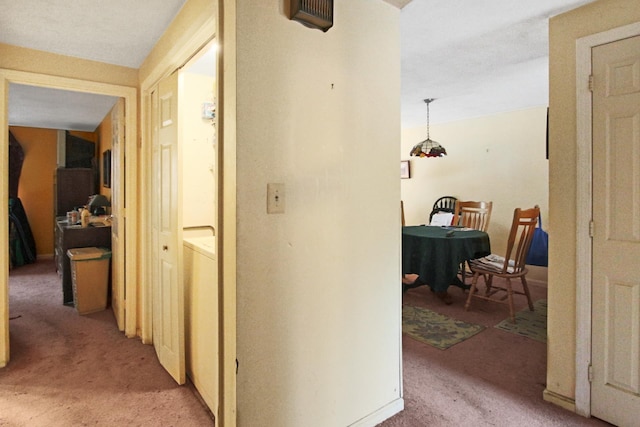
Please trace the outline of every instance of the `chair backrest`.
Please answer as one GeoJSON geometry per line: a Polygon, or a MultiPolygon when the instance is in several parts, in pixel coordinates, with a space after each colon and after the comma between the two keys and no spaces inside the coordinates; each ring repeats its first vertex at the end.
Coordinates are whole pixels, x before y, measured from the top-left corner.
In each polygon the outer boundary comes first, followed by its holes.
{"type": "Polygon", "coordinates": [[[456,198],[452,196],[443,196],[436,200],[432,208],[429,218],[430,223],[434,214],[440,212],[445,212],[454,213],[455,207],[456,198]]]}
{"type": "Polygon", "coordinates": [[[486,232],[488,228],[490,220],[492,208],[492,202],[477,201],[463,201],[457,200],[455,204],[454,219],[455,225],[466,227],[486,232]]]}
{"type": "Polygon", "coordinates": [[[505,256],[505,263],[503,268],[503,272],[507,272],[507,267],[511,267],[514,273],[521,272],[525,267],[526,258],[529,250],[540,212],[539,207],[535,206],[534,208],[523,210],[517,207],[514,211],[513,221],[507,244],[507,248],[505,256]]]}

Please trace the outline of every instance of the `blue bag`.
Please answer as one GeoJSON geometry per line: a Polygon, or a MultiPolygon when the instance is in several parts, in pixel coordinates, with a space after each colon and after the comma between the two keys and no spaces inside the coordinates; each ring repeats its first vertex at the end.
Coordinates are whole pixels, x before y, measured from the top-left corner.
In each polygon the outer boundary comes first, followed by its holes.
{"type": "Polygon", "coordinates": [[[534,232],[530,248],[526,260],[526,264],[538,266],[548,266],[548,233],[542,229],[542,224],[541,215],[539,215],[538,224],[534,232]]]}

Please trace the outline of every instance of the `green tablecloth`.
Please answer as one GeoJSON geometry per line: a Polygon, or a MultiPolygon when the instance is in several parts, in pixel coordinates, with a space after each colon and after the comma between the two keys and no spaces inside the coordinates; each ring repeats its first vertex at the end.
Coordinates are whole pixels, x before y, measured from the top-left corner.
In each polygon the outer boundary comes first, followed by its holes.
{"type": "Polygon", "coordinates": [[[419,274],[421,282],[425,282],[436,292],[446,291],[451,284],[460,284],[457,274],[461,263],[466,260],[487,256],[491,253],[489,237],[486,232],[475,230],[464,231],[456,228],[429,226],[409,226],[402,229],[402,268],[403,274],[419,274]],[[446,236],[449,231],[453,231],[452,236],[446,236]]]}

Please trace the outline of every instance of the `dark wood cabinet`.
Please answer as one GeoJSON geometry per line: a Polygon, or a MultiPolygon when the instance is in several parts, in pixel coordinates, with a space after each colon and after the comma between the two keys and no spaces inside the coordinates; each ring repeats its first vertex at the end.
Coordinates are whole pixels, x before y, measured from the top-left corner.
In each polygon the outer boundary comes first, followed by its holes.
{"type": "Polygon", "coordinates": [[[63,304],[73,305],[73,295],[70,262],[67,252],[68,249],[86,247],[99,247],[111,249],[111,226],[103,226],[97,227],[91,226],[83,228],[79,225],[69,225],[65,217],[60,217],[56,219],[55,236],[55,251],[54,255],[56,264],[57,271],[62,278],[63,300],[63,304]]]}
{"type": "Polygon", "coordinates": [[[56,170],[55,187],[55,210],[54,214],[57,216],[64,216],[68,212],[79,206],[83,206],[87,204],[90,196],[96,194],[95,173],[93,169],[87,168],[59,168],[56,170]]]}

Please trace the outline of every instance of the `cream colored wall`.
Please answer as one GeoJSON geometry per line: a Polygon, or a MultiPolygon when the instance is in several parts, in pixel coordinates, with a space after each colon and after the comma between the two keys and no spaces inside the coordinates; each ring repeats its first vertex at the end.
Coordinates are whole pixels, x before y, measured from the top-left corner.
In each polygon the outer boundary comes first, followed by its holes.
{"type": "Polygon", "coordinates": [[[216,210],[215,197],[216,193],[215,178],[215,129],[212,125],[210,120],[202,118],[202,104],[207,101],[212,101],[215,78],[191,73],[183,73],[180,97],[181,120],[183,132],[182,140],[183,176],[183,227],[208,225],[215,226],[216,210]]]}
{"type": "MultiPolygon", "coordinates": [[[[237,270],[238,420],[240,426],[345,426],[383,410],[386,405],[401,404],[400,243],[398,160],[400,73],[399,10],[381,1],[357,0],[335,3],[335,24],[326,34],[287,19],[281,2],[237,1],[237,270]],[[266,183],[285,183],[285,214],[266,214],[266,183]]],[[[373,417],[359,425],[375,425],[373,417]]]]}
{"type": "Polygon", "coordinates": [[[601,0],[550,19],[550,161],[549,168],[550,190],[549,198],[550,232],[554,237],[550,241],[548,336],[547,391],[571,401],[575,398],[576,294],[576,234],[573,225],[576,219],[576,39],[640,21],[640,10],[637,0],[601,0]]]}
{"type": "Polygon", "coordinates": [[[547,106],[448,123],[430,125],[430,135],[432,139],[441,143],[449,155],[441,158],[417,158],[408,156],[412,146],[426,138],[426,126],[402,130],[401,159],[410,161],[411,179],[400,179],[407,226],[428,223],[433,204],[439,197],[449,195],[464,200],[493,201],[491,220],[488,231],[493,253],[504,253],[515,207],[528,208],[538,204],[541,208],[543,226],[547,229],[548,163],[546,156],[546,120],[547,106]]]}

